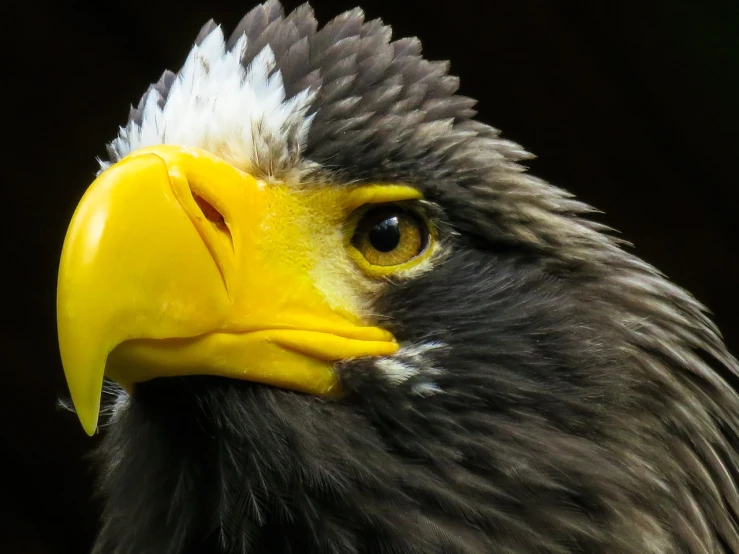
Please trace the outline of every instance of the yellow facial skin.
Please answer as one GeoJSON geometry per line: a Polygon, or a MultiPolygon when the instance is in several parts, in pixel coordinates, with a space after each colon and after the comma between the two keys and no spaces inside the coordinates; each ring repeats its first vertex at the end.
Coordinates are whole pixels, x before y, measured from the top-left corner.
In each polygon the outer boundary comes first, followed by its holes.
{"type": "MultiPolygon", "coordinates": [[[[333,363],[348,358],[392,355],[399,347],[390,333],[369,323],[365,313],[369,294],[378,287],[378,277],[388,275],[388,268],[361,267],[347,237],[347,225],[356,209],[369,203],[400,202],[421,198],[417,190],[402,185],[318,186],[303,187],[262,182],[203,150],[174,146],[159,146],[138,150],[101,174],[84,195],[73,217],[63,247],[59,272],[57,310],[60,352],[72,399],[86,433],[95,433],[104,374],[130,390],[137,383],[158,377],[206,374],[247,380],[318,395],[331,395],[339,391],[333,363]]],[[[401,270],[427,258],[426,252],[402,266],[401,270]]]]}

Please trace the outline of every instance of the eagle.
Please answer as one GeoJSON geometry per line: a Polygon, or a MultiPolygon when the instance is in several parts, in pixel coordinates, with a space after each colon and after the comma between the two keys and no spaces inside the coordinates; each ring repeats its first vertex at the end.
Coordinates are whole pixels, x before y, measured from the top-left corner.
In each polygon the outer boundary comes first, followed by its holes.
{"type": "Polygon", "coordinates": [[[391,39],[391,28],[354,8],[320,27],[307,3],[289,13],[275,0],[250,10],[229,36],[212,20],[203,27],[179,72],[166,71],[133,108],[70,220],[59,266],[57,297],[58,344],[74,410],[86,433],[103,435],[93,455],[104,505],[94,554],[723,554],[739,552],[738,365],[702,303],[631,252],[612,229],[597,221],[594,208],[526,171],[529,152],[474,116],[475,100],[458,94],[459,82],[446,63],[425,60],[417,38],[391,39]]]}

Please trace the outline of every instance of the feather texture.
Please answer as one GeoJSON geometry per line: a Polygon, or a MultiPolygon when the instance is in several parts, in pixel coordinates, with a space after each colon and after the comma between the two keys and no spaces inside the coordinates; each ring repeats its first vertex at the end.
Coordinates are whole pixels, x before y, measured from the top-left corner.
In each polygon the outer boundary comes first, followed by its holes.
{"type": "MultiPolygon", "coordinates": [[[[444,63],[424,60],[418,39],[391,40],[390,28],[353,9],[319,28],[308,5],[285,15],[279,3],[271,0],[247,13],[227,42],[213,22],[202,29],[193,56],[179,73],[166,72],[145,96],[111,151],[111,163],[136,146],[158,139],[149,132],[167,122],[167,140],[184,140],[166,111],[207,88],[209,76],[224,71],[217,83],[233,83],[222,117],[248,123],[259,113],[292,129],[263,143],[250,136],[252,151],[232,147],[228,156],[259,166],[254,152],[265,152],[285,170],[301,168],[292,178],[356,182],[407,182],[420,187],[445,229],[446,257],[435,269],[391,285],[373,308],[404,346],[398,356],[378,361],[354,360],[338,367],[348,397],[332,402],[239,382],[202,378],[158,380],[140,385],[132,397],[119,402],[99,452],[102,493],[107,500],[96,554],[285,553],[365,554],[480,553],[726,554],[739,551],[738,365],[699,302],[640,259],[623,250],[607,228],[587,218],[595,210],[524,171],[525,150],[474,118],[473,101],[457,94],[459,83],[444,63]],[[183,74],[201,80],[186,96],[183,74]]],[[[201,115],[206,135],[189,134],[195,142],[233,136],[235,127],[201,115]]]]}

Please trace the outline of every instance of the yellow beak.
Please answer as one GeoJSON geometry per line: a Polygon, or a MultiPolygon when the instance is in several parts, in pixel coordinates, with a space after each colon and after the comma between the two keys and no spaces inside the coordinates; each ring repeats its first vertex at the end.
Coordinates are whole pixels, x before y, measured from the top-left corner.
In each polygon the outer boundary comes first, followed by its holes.
{"type": "Polygon", "coordinates": [[[302,209],[300,195],[264,183],[203,151],[171,146],[159,146],[138,151],[102,173],[85,194],[72,219],[63,248],[59,272],[57,310],[60,352],[72,399],[85,432],[92,435],[96,429],[104,374],[130,390],[138,382],[158,377],[206,374],[247,380],[319,395],[329,395],[338,391],[333,362],[350,358],[393,354],[399,348],[389,332],[364,324],[347,309],[335,306],[314,282],[310,248],[301,247],[300,231],[293,214],[302,209]]]}

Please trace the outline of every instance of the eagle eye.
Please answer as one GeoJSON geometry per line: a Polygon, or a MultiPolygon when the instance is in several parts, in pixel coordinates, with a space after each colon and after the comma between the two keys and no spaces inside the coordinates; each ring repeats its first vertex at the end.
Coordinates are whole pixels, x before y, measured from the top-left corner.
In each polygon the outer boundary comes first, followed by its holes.
{"type": "Polygon", "coordinates": [[[384,205],[371,208],[364,213],[357,225],[352,240],[352,244],[371,265],[384,267],[405,264],[422,253],[429,244],[429,231],[422,219],[416,214],[398,205],[384,205]]]}

